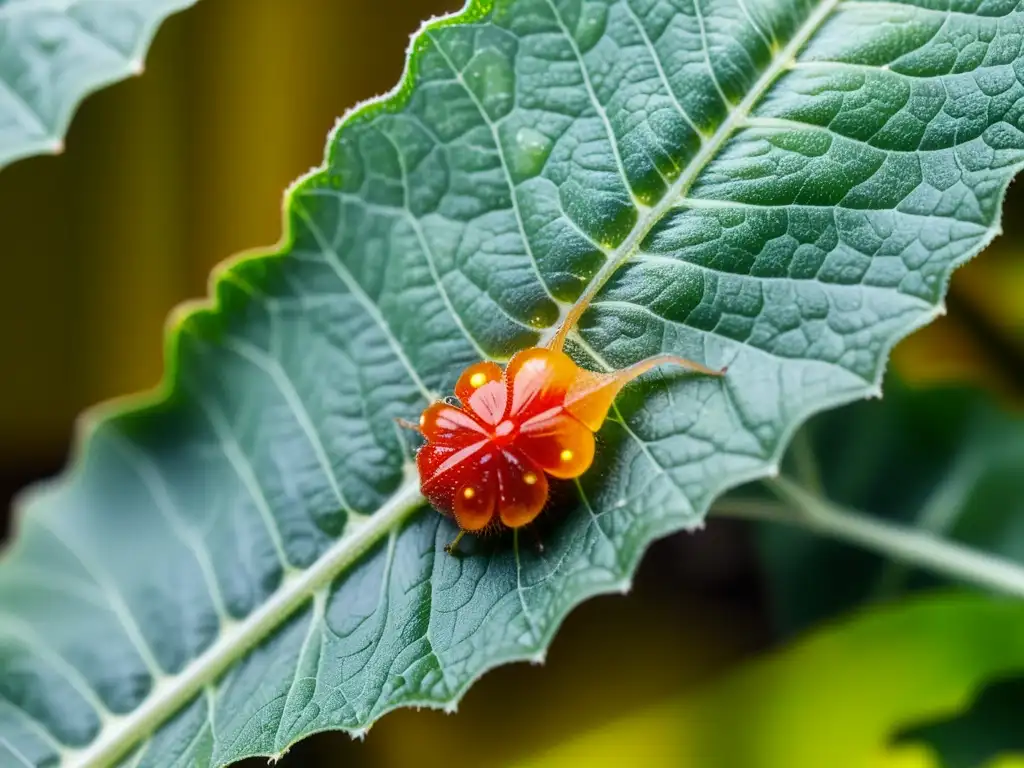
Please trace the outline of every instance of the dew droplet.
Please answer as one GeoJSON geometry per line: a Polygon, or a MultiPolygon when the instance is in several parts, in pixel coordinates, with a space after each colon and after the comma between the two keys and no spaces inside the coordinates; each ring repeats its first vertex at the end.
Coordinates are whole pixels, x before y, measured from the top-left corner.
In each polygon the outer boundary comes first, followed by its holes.
{"type": "Polygon", "coordinates": [[[652,207],[657,203],[658,199],[656,195],[649,191],[643,191],[636,193],[636,199],[640,204],[648,207],[652,207]]]}
{"type": "Polygon", "coordinates": [[[546,329],[558,321],[562,315],[560,308],[554,301],[545,298],[530,308],[529,320],[529,324],[536,329],[546,329]]]}
{"type": "Polygon", "coordinates": [[[541,171],[551,149],[552,143],[548,137],[536,129],[528,127],[522,127],[516,133],[513,157],[515,168],[523,176],[535,176],[541,171]]]}

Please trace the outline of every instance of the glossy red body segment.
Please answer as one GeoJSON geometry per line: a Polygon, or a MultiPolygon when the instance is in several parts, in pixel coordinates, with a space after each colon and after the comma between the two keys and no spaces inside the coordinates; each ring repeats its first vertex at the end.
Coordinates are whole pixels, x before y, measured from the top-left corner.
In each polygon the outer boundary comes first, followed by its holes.
{"type": "Polygon", "coordinates": [[[595,451],[594,433],[601,427],[618,392],[625,384],[660,363],[675,362],[710,374],[719,373],[670,355],[650,358],[624,370],[605,374],[582,369],[561,350],[536,346],[515,354],[504,371],[493,362],[476,363],[465,370],[454,388],[461,405],[438,402],[426,408],[418,426],[426,441],[415,456],[423,493],[437,510],[453,516],[463,532],[478,532],[494,526],[517,528],[532,522],[543,509],[548,499],[548,476],[562,480],[580,477],[592,464],[595,451]]]}
{"type": "Polygon", "coordinates": [[[469,367],[460,378],[455,389],[462,406],[434,403],[424,413],[419,426],[427,442],[416,455],[423,493],[438,510],[452,514],[463,531],[479,531],[497,523],[514,528],[530,523],[542,510],[548,498],[548,476],[559,478],[578,477],[590,467],[594,454],[594,432],[566,409],[566,401],[583,371],[563,352],[533,347],[515,355],[504,372],[494,363],[479,363],[469,367]]]}

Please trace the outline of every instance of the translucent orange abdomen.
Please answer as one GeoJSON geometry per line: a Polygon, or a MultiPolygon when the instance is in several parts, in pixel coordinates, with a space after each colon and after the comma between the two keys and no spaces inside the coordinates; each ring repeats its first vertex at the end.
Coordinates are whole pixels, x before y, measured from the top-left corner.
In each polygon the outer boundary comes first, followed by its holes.
{"type": "Polygon", "coordinates": [[[618,392],[629,381],[661,363],[674,362],[712,374],[719,373],[678,358],[660,355],[618,372],[603,374],[582,369],[562,351],[548,347],[532,347],[514,355],[504,371],[494,362],[479,362],[464,370],[454,389],[461,406],[440,402],[430,405],[421,416],[419,428],[426,440],[416,456],[423,494],[440,512],[453,515],[462,532],[477,532],[499,524],[514,529],[532,522],[543,509],[548,499],[548,478],[567,479],[579,477],[592,465],[595,449],[594,433],[600,428],[618,392]]]}

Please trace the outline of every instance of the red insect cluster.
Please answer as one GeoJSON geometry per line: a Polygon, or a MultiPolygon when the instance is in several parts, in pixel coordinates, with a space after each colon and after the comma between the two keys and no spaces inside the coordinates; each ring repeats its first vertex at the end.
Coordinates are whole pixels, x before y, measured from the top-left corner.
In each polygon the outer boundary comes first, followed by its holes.
{"type": "MultiPolygon", "coordinates": [[[[658,355],[620,371],[605,374],[582,369],[558,347],[532,347],[515,354],[503,372],[495,362],[478,362],[465,370],[456,384],[455,394],[462,406],[439,402],[432,403],[421,416],[418,428],[426,440],[416,456],[423,494],[439,512],[453,516],[462,532],[479,532],[492,527],[520,528],[534,520],[546,505],[549,491],[548,478],[565,479],[580,477],[592,464],[595,451],[595,433],[604,421],[618,392],[629,382],[659,364],[673,363],[711,375],[722,373],[671,355],[658,355]]],[[[561,333],[553,345],[561,347],[561,333]]]]}

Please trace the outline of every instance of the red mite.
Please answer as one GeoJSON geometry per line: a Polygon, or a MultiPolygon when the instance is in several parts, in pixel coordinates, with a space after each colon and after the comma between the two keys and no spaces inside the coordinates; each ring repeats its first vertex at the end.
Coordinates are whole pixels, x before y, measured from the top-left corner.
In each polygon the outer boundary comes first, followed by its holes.
{"type": "Polygon", "coordinates": [[[724,373],[675,356],[657,355],[617,372],[598,373],[581,368],[561,350],[567,330],[564,326],[547,346],[527,348],[514,355],[503,371],[495,362],[480,362],[467,367],[456,383],[455,394],[462,406],[439,401],[427,406],[416,427],[427,441],[415,455],[423,494],[438,511],[454,518],[461,532],[446,549],[450,553],[466,532],[477,533],[494,528],[519,528],[533,521],[545,507],[549,492],[548,477],[564,480],[580,477],[591,466],[595,452],[595,432],[601,427],[619,391],[629,382],[658,365],[672,363],[712,376],[724,373]]]}

